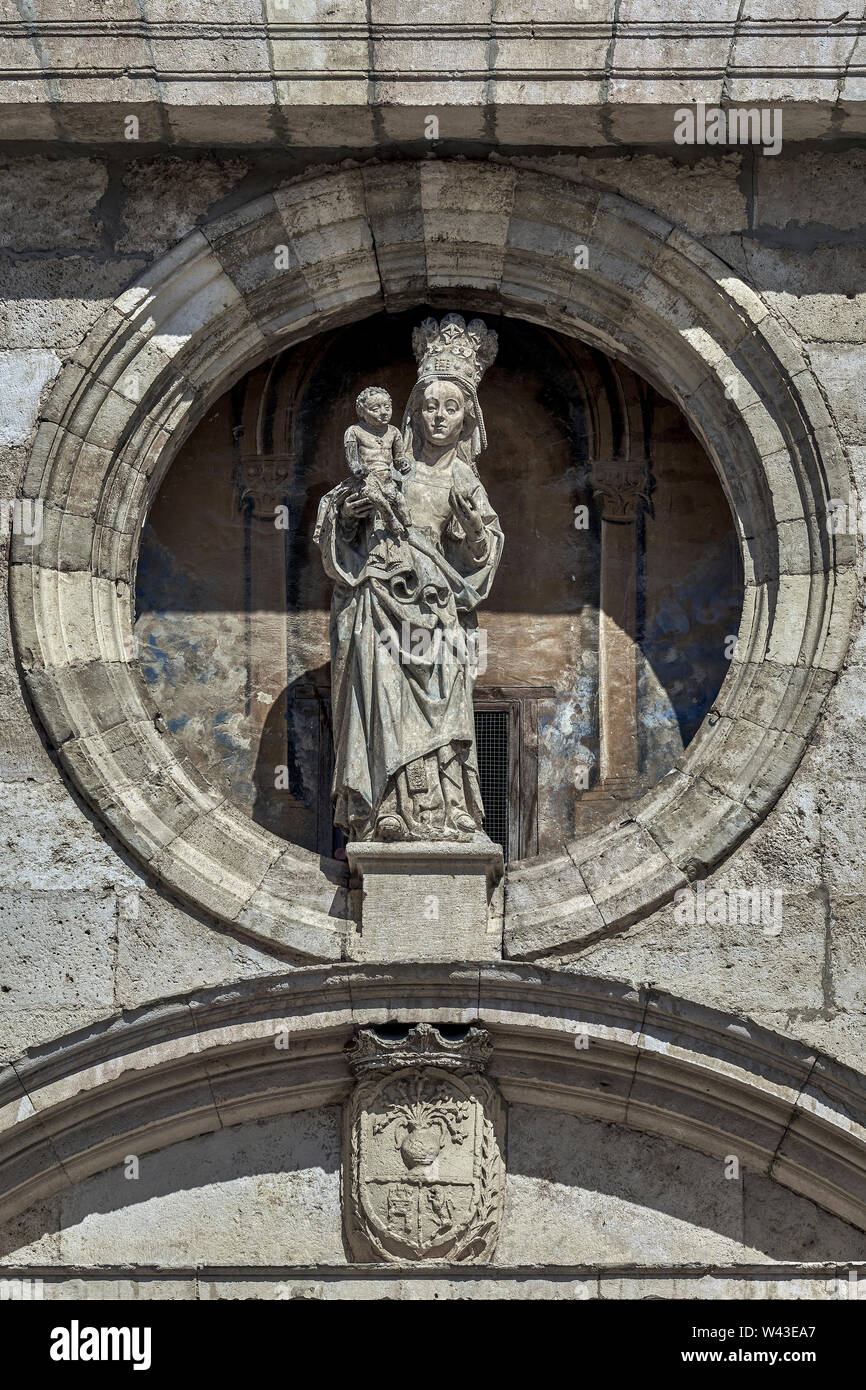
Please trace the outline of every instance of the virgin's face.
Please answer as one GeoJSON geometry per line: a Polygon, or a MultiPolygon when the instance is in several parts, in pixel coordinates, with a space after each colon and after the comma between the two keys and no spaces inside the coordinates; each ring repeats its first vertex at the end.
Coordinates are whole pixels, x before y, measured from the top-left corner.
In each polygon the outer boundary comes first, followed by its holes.
{"type": "Polygon", "coordinates": [[[427,442],[439,447],[455,445],[459,440],[462,432],[466,410],[465,398],[460,388],[453,383],[436,379],[425,388],[421,408],[421,418],[424,435],[427,442]]]}

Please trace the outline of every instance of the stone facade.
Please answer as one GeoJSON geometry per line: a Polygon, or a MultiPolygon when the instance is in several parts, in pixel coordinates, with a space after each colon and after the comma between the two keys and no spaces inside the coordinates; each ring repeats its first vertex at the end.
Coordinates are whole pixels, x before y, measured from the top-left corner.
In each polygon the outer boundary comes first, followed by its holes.
{"type": "MultiPolygon", "coordinates": [[[[91,18],[36,0],[33,19],[4,18],[0,171],[0,485],[5,596],[0,621],[0,940],[0,1271],[11,1279],[40,1277],[56,1297],[844,1298],[866,1264],[866,1010],[863,560],[865,469],[863,16],[801,18],[797,6],[688,8],[663,18],[648,4],[423,7],[408,20],[387,5],[293,6],[114,4],[91,18]],[[471,913],[454,874],[431,949],[413,950],[431,885],[404,865],[376,944],[364,939],[364,876],[312,824],[328,814],[298,736],[297,796],[280,799],[256,771],[289,761],[288,689],[327,665],[327,591],[307,552],[313,529],[297,523],[282,571],[267,559],[275,507],[308,514],[344,473],[332,447],[352,417],[328,419],[324,384],[346,402],[370,376],[363,326],[419,322],[427,311],[498,323],[504,356],[489,377],[490,472],[478,461],[508,538],[489,607],[492,679],[534,760],[538,804],[496,872],[471,913]],[[372,1245],[349,1222],[358,1037],[415,1038],[426,1024],[455,1057],[474,1029],[490,1042],[481,1078],[456,1094],[418,1092],[436,1112],[393,1208],[416,1243],[372,1245]],[[678,142],[676,112],[697,103],[782,112],[782,146],[678,142]],[[465,1260],[458,1215],[495,1187],[497,1227],[465,1260]],[[426,1269],[423,1233],[437,1230],[446,1262],[426,1269]],[[517,578],[537,566],[530,602],[519,608],[517,578]],[[582,749],[594,770],[589,787],[574,786],[582,749]]],[[[396,399],[406,372],[383,345],[378,362],[396,399]]]]}

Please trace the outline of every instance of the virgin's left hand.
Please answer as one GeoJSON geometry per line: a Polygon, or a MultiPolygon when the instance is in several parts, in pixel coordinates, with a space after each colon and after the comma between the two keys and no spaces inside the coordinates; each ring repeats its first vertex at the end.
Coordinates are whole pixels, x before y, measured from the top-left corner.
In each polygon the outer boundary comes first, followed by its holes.
{"type": "Polygon", "coordinates": [[[451,507],[469,539],[475,541],[480,540],[484,533],[484,526],[477,508],[472,498],[466,495],[462,495],[452,488],[449,498],[451,507]]]}

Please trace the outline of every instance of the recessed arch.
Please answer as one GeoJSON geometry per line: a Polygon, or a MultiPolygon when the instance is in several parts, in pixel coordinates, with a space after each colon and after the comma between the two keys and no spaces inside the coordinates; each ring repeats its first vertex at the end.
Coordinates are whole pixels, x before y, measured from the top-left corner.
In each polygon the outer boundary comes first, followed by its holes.
{"type": "Polygon", "coordinates": [[[201,909],[301,961],[337,959],[346,948],[351,914],[340,867],[289,845],[242,815],[179,754],[146,689],[133,652],[131,607],[139,533],[147,508],[179,447],[209,406],[240,374],[294,342],[377,311],[427,302],[523,317],[618,357],[679,405],[718,470],[739,534],[747,589],[737,655],[713,709],[672,774],[630,807],[619,823],[565,847],[554,861],[515,867],[506,883],[506,951],[526,958],[567,953],[577,942],[635,921],[727,856],[768,811],[792,775],[845,653],[854,599],[854,537],[827,534],[828,499],[847,494],[847,470],[829,413],[795,335],[726,265],[666,220],[614,194],[510,163],[438,160],[364,166],[297,179],[190,234],[108,308],[59,377],[42,417],[22,493],[44,502],[44,531],[38,546],[14,537],[10,582],[17,653],[37,711],[66,771],[124,844],[170,888],[201,909]],[[589,268],[575,269],[575,246],[588,247],[589,268]]]}
{"type": "Polygon", "coordinates": [[[494,1048],[488,1072],[506,1100],[619,1124],[640,1133],[668,1137],[722,1161],[736,1154],[742,1168],[768,1177],[861,1229],[866,1229],[866,1076],[755,1023],[666,994],[592,977],[512,963],[476,968],[428,964],[422,979],[410,964],[383,968],[346,963],[331,967],[310,967],[168,999],[51,1041],[7,1069],[0,1090],[0,1202],[5,1220],[113,1165],[225,1127],[346,1100],[353,1083],[344,1049],[356,1027],[387,1022],[482,1023],[490,1032],[494,1048]]]}

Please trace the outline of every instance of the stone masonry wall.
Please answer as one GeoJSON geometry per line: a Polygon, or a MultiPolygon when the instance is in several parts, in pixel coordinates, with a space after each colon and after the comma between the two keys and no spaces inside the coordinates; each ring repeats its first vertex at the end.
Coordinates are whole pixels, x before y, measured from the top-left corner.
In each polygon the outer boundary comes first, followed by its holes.
{"type": "MultiPolygon", "coordinates": [[[[846,665],[795,778],[767,819],[714,876],[709,886],[763,888],[783,893],[782,933],[770,937],[751,924],[680,926],[672,904],[623,933],[588,946],[566,968],[644,983],[755,1019],[861,1067],[866,1063],[866,950],[862,931],[866,894],[862,828],[866,814],[866,772],[860,731],[866,704],[866,647],[861,615],[846,665]]],[[[122,1009],[200,986],[282,969],[277,959],[171,901],[123,852],[88,810],[44,749],[16,673],[5,606],[5,557],[0,647],[0,898],[4,951],[0,966],[3,1058],[122,1009]]],[[[80,151],[73,154],[34,152],[0,155],[0,329],[0,497],[15,497],[39,408],[61,366],[123,285],[204,219],[248,201],[299,167],[286,155],[176,153],[133,158],[80,151]]],[[[766,297],[799,334],[846,448],[860,497],[866,497],[866,399],[860,382],[866,363],[866,154],[858,148],[788,145],[777,159],[749,151],[673,158],[666,152],[604,151],[523,161],[611,188],[678,221],[766,297]]]]}
{"type": "MultiPolygon", "coordinates": [[[[514,1104],[509,1111],[508,1172],[503,1229],[494,1266],[687,1266],[699,1257],[708,1264],[859,1261],[866,1258],[866,1236],[812,1203],[751,1172],[730,1183],[720,1178],[718,1161],[665,1139],[540,1108],[514,1104]]],[[[189,1266],[347,1265],[340,1216],[340,1107],[328,1106],[230,1128],[171,1146],[144,1159],[138,1181],[127,1182],[117,1165],[30,1209],[21,1219],[0,1227],[0,1261],[43,1269],[57,1263],[71,1267],[159,1266],[168,1272],[189,1266]]]]}

